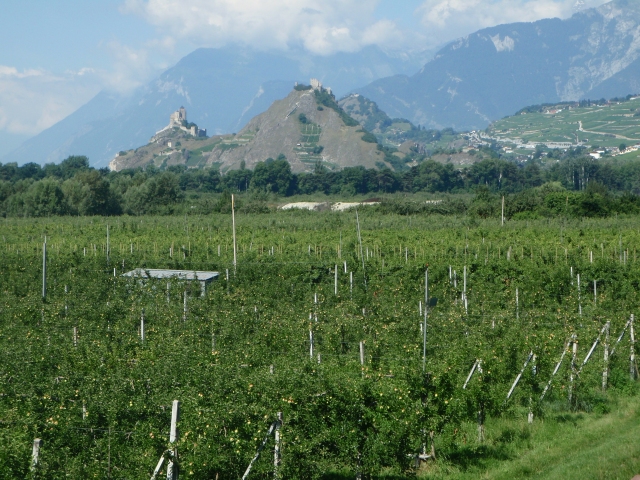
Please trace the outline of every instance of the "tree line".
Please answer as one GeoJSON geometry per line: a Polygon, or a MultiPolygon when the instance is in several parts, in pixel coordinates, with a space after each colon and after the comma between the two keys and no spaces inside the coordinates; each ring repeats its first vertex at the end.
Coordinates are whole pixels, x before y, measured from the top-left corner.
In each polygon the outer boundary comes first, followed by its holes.
{"type": "Polygon", "coordinates": [[[509,215],[535,211],[541,214],[604,215],[614,212],[624,213],[636,203],[640,190],[640,161],[620,163],[597,161],[589,157],[575,155],[553,162],[551,167],[544,167],[537,158],[521,165],[499,158],[488,158],[462,168],[428,159],[403,172],[352,167],[333,172],[318,164],[311,173],[293,173],[285,157],[281,156],[258,163],[252,171],[244,167],[222,174],[217,168],[201,169],[188,169],[184,166],[171,166],[163,170],[152,166],[115,172],[90,167],[88,158],[81,156],[72,156],[57,164],[38,165],[32,162],[19,167],[16,163],[0,164],[0,215],[7,216],[170,214],[183,209],[182,204],[204,202],[211,211],[226,208],[229,193],[249,193],[258,201],[268,195],[283,196],[314,194],[339,195],[345,198],[356,195],[427,192],[437,194],[475,194],[474,200],[463,207],[481,216],[493,214],[495,198],[505,195],[511,198],[509,215]]]}

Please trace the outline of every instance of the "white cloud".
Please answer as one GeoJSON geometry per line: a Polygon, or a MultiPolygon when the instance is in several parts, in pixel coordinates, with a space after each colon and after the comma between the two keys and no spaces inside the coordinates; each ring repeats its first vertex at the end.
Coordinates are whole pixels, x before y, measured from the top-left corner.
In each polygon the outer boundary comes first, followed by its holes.
{"type": "Polygon", "coordinates": [[[20,72],[13,67],[0,66],[0,130],[13,134],[33,135],[51,126],[71,113],[91,98],[99,91],[100,87],[93,75],[91,69],[82,69],[77,72],[69,72],[61,76],[55,75],[42,70],[28,70],[20,72]]]}
{"type": "Polygon", "coordinates": [[[172,53],[175,42],[170,36],[150,41],[138,50],[115,41],[108,42],[101,45],[102,50],[112,59],[109,70],[84,67],[58,74],[39,69],[31,69],[19,70],[12,66],[0,65],[0,131],[18,135],[34,135],[60,121],[86,103],[102,89],[122,93],[126,93],[150,80],[160,70],[169,66],[160,64],[151,58],[156,52],[172,53]]]}
{"type": "MultiPolygon", "coordinates": [[[[516,22],[530,22],[546,18],[568,18],[575,12],[576,0],[425,0],[416,13],[420,16],[422,25],[426,28],[425,34],[426,41],[433,44],[437,44],[472,33],[477,30],[501,24],[516,22]]],[[[607,0],[586,0],[581,8],[599,6],[607,0]]]]}
{"type": "MultiPolygon", "coordinates": [[[[112,59],[112,66],[109,72],[100,72],[100,76],[103,84],[106,89],[123,93],[128,92],[147,82],[155,71],[150,58],[149,48],[144,48],[136,49],[116,41],[112,41],[105,44],[106,49],[112,59]]],[[[151,49],[158,46],[154,44],[151,49]]]]}
{"type": "MultiPolygon", "coordinates": [[[[80,66],[60,74],[33,68],[21,69],[0,64],[0,130],[16,134],[36,134],[72,113],[104,88],[124,93],[145,83],[154,75],[171,64],[192,47],[209,46],[218,47],[230,43],[239,43],[260,49],[288,49],[292,47],[302,47],[313,53],[325,55],[340,51],[356,51],[365,46],[374,44],[397,50],[429,48],[488,26],[515,21],[531,21],[546,17],[569,17],[576,0],[426,0],[414,13],[415,28],[400,29],[394,21],[375,18],[378,4],[399,0],[227,0],[121,0],[123,13],[136,15],[158,28],[159,35],[134,48],[115,40],[101,44],[100,49],[112,59],[108,70],[80,66]]],[[[606,0],[585,0],[585,8],[602,4],[606,0]]],[[[501,40],[495,48],[509,48],[506,38],[501,40]]]]}
{"type": "Polygon", "coordinates": [[[20,72],[14,67],[0,65],[0,78],[11,78],[9,77],[18,78],[23,78],[43,75],[43,72],[41,70],[31,69],[24,70],[20,72]]]}
{"type": "Polygon", "coordinates": [[[325,55],[340,51],[354,51],[371,44],[385,44],[401,35],[394,23],[386,20],[376,21],[374,14],[378,0],[325,0],[321,2],[309,0],[185,0],[178,2],[171,0],[126,0],[122,12],[137,14],[176,38],[191,40],[194,44],[218,47],[228,43],[239,43],[262,49],[284,49],[301,45],[310,52],[325,55]]]}

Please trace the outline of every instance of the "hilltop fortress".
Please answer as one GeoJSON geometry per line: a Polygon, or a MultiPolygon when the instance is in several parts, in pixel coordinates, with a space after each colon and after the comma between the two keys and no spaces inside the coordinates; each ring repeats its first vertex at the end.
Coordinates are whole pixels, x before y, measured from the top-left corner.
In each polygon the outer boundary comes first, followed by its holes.
{"type": "MultiPolygon", "coordinates": [[[[184,140],[191,137],[200,138],[207,138],[206,129],[200,129],[195,123],[188,123],[187,118],[187,110],[182,106],[170,115],[169,124],[160,130],[150,139],[149,144],[155,145],[158,150],[155,152],[154,157],[182,157],[181,149],[178,148],[181,144],[180,140],[184,140]]],[[[111,171],[119,171],[128,167],[131,163],[133,157],[144,156],[146,148],[118,152],[108,165],[111,171]]]]}
{"type": "Polygon", "coordinates": [[[195,137],[207,137],[206,129],[199,129],[197,125],[187,123],[187,113],[185,108],[181,105],[180,109],[174,112],[170,116],[170,121],[168,125],[161,130],[157,131],[150,141],[150,143],[156,141],[158,136],[167,131],[172,129],[177,128],[195,137]]]}

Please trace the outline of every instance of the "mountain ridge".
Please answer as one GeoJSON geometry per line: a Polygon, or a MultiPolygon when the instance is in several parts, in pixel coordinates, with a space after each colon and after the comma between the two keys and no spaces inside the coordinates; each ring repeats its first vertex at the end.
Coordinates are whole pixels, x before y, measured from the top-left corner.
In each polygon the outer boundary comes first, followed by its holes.
{"type": "Polygon", "coordinates": [[[448,44],[418,70],[411,61],[396,58],[375,47],[368,47],[356,53],[342,53],[327,57],[312,56],[298,52],[280,53],[260,53],[235,46],[222,49],[197,49],[153,81],[126,97],[100,93],[76,112],[0,159],[4,162],[56,162],[69,155],[88,155],[94,167],[106,166],[116,153],[143,145],[165,122],[168,115],[184,103],[189,109],[191,119],[212,134],[239,132],[251,118],[268,109],[274,101],[288,95],[292,84],[302,78],[317,77],[337,93],[359,93],[372,100],[391,118],[406,118],[416,125],[432,129],[483,130],[493,121],[513,114],[525,106],[570,100],[612,98],[640,92],[640,2],[615,0],[595,9],[582,10],[568,19],[544,19],[534,22],[505,24],[483,29],[448,44]]]}
{"type": "Polygon", "coordinates": [[[163,127],[169,114],[183,104],[189,108],[191,119],[212,134],[232,133],[240,130],[249,119],[266,110],[274,101],[287,95],[295,82],[315,76],[341,94],[377,78],[401,71],[412,71],[419,66],[410,59],[394,57],[375,47],[368,47],[356,53],[340,53],[325,58],[297,52],[280,53],[252,51],[238,46],[230,46],[222,49],[198,49],[186,56],[154,80],[125,97],[105,92],[101,92],[71,115],[26,142],[18,149],[2,157],[1,161],[23,163],[33,161],[37,163],[57,162],[70,155],[87,155],[95,167],[106,166],[116,153],[143,145],[158,130],[163,127]]]}
{"type": "Polygon", "coordinates": [[[635,63],[640,57],[640,5],[626,0],[615,0],[595,9],[584,10],[565,20],[545,19],[530,23],[513,23],[486,28],[452,42],[436,53],[432,60],[413,76],[399,75],[375,81],[365,87],[352,90],[375,101],[389,116],[407,118],[415,123],[432,128],[452,127],[458,130],[484,129],[492,121],[511,114],[526,105],[590,98],[592,94],[608,98],[635,93],[638,83],[633,74],[626,75],[624,70],[632,65],[635,71],[640,69],[635,63]]]}
{"type": "Polygon", "coordinates": [[[342,110],[329,90],[322,87],[320,81],[312,80],[314,86],[298,85],[284,98],[276,101],[264,112],[254,117],[236,134],[213,137],[205,140],[193,138],[180,129],[166,129],[163,133],[153,137],[147,145],[118,155],[109,165],[112,170],[140,167],[153,163],[160,168],[173,165],[184,164],[190,167],[217,167],[224,173],[230,170],[244,168],[253,169],[255,165],[270,158],[286,158],[293,172],[314,171],[318,163],[329,170],[337,170],[345,167],[360,166],[371,168],[389,167],[383,151],[379,148],[375,137],[363,130],[359,123],[342,110]]]}

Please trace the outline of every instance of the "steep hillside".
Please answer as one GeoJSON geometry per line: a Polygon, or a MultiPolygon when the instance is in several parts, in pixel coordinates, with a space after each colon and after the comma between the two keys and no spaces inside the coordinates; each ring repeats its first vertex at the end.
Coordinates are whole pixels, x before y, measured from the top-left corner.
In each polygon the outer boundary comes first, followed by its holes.
{"type": "Polygon", "coordinates": [[[530,107],[522,110],[516,114],[493,123],[482,136],[502,144],[506,144],[525,149],[533,149],[540,143],[554,149],[554,143],[560,148],[583,146],[596,146],[610,148],[618,147],[622,144],[629,146],[640,144],[640,97],[626,100],[597,103],[588,102],[530,107]]]}
{"type": "Polygon", "coordinates": [[[227,146],[221,145],[206,155],[208,164],[218,163],[222,171],[239,167],[243,160],[250,169],[258,162],[270,157],[275,158],[281,154],[285,155],[291,166],[293,171],[312,171],[318,161],[330,169],[361,165],[370,168],[383,165],[384,155],[378,148],[374,138],[364,141],[365,133],[357,122],[343,112],[326,90],[293,90],[285,99],[277,101],[265,112],[252,119],[238,134],[238,141],[227,146]]]}
{"type": "Polygon", "coordinates": [[[127,96],[103,92],[69,116],[25,143],[15,151],[1,158],[1,162],[57,162],[72,154],[88,156],[93,166],[104,167],[119,151],[132,149],[144,144],[165,122],[171,112],[181,104],[189,109],[192,120],[208,130],[209,134],[223,134],[237,132],[254,116],[266,110],[272,102],[287,95],[295,81],[315,76],[341,94],[379,78],[402,72],[411,73],[421,65],[414,58],[389,56],[376,47],[369,47],[355,53],[341,53],[323,57],[298,52],[278,53],[257,52],[242,48],[230,46],[218,49],[198,49],[185,57],[150,83],[127,96]]]}
{"type": "MultiPolygon", "coordinates": [[[[392,119],[378,107],[376,103],[362,95],[352,94],[341,99],[338,103],[349,115],[355,119],[367,130],[375,134],[380,144],[408,155],[419,155],[430,154],[438,150],[445,150],[458,149],[468,144],[463,135],[450,129],[439,130],[418,128],[408,120],[401,118],[392,119]]],[[[450,159],[450,154],[445,156],[450,159]]]]}
{"type": "Polygon", "coordinates": [[[390,116],[407,118],[414,123],[432,128],[452,127],[458,130],[484,129],[490,122],[511,114],[527,105],[592,98],[623,96],[637,91],[640,53],[640,1],[616,0],[597,8],[583,11],[566,20],[546,19],[531,23],[516,23],[487,28],[453,42],[438,52],[433,60],[411,77],[399,75],[379,80],[355,91],[373,100],[390,116]]]}
{"type": "Polygon", "coordinates": [[[340,99],[338,103],[349,115],[357,121],[367,130],[373,133],[377,134],[385,132],[394,122],[385,112],[381,110],[376,103],[361,95],[357,94],[352,94],[340,99]]]}
{"type": "Polygon", "coordinates": [[[352,166],[364,166],[368,168],[378,168],[391,165],[385,162],[385,154],[378,147],[375,137],[363,130],[360,125],[340,108],[329,91],[320,87],[315,89],[301,85],[285,98],[277,101],[265,112],[252,119],[238,134],[201,138],[195,138],[176,128],[167,130],[156,136],[145,146],[122,152],[109,164],[112,170],[140,167],[152,163],[159,167],[182,164],[192,167],[217,166],[223,171],[240,168],[242,163],[248,168],[253,168],[257,162],[283,155],[287,158],[294,172],[312,171],[318,161],[331,170],[352,166]]]}

